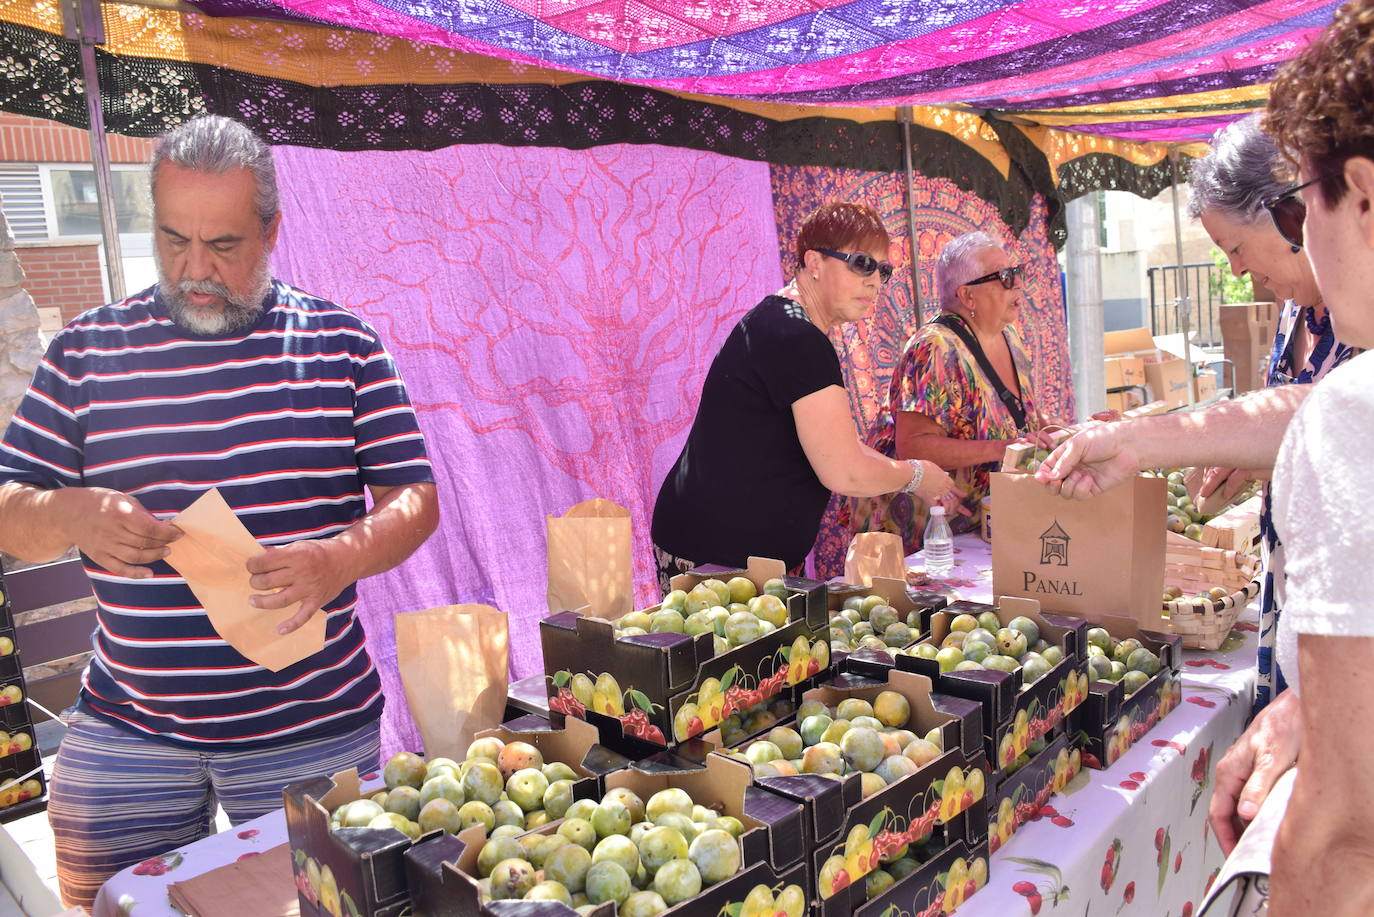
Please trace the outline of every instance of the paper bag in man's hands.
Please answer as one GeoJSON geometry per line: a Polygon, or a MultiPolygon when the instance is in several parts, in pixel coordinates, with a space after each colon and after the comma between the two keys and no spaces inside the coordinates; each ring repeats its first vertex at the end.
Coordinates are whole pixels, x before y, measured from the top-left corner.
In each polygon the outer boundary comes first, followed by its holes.
{"type": "Polygon", "coordinates": [[[398,668],[402,679],[410,712],[421,734],[426,755],[462,759],[476,732],[499,725],[504,713],[508,688],[508,625],[505,613],[484,604],[463,604],[394,615],[398,668]]]}
{"type": "Polygon", "coordinates": [[[855,535],[849,547],[846,557],[844,581],[850,584],[871,586],[875,577],[904,581],[906,572],[903,545],[900,535],[887,532],[863,532],[855,535]]]}
{"type": "Polygon", "coordinates": [[[284,636],[276,628],[299,611],[300,602],[282,609],[269,610],[252,607],[248,597],[259,592],[249,585],[251,577],[246,566],[248,559],[265,552],[231,510],[217,489],[213,488],[168,522],[186,533],[170,545],[167,563],[180,573],[205,610],[215,631],[245,658],[275,672],[319,652],[324,646],[326,615],[317,612],[303,626],[284,636]]]}
{"type": "Polygon", "coordinates": [[[574,505],[561,517],[549,516],[547,520],[548,606],[552,613],[580,609],[584,615],[606,619],[618,618],[632,611],[631,521],[629,511],[610,501],[597,498],[574,505]]]}

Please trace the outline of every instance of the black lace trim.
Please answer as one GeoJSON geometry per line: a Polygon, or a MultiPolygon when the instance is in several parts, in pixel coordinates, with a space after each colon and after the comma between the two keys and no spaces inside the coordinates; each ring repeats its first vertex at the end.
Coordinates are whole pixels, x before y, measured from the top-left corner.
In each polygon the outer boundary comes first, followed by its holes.
{"type": "MultiPolygon", "coordinates": [[[[1093,153],[1077,157],[1061,165],[1058,170],[1059,184],[1058,197],[1065,202],[1096,190],[1115,190],[1128,191],[1149,200],[1172,185],[1172,170],[1170,161],[1166,158],[1151,166],[1141,166],[1113,154],[1105,153],[1093,153]]],[[[1180,182],[1186,182],[1189,160],[1185,158],[1180,164],[1180,182]]]]}
{"type": "MultiPolygon", "coordinates": [[[[782,122],[717,104],[694,101],[644,87],[594,80],[565,85],[413,84],[319,87],[207,65],[108,54],[97,49],[107,131],[151,138],[201,112],[223,113],[246,122],[269,143],[346,150],[431,150],[465,142],[580,149],[615,143],[663,144],[782,165],[838,167],[883,173],[902,170],[901,124],[893,122],[860,122],[819,116],[782,122]]],[[[1064,243],[1064,220],[1059,200],[1100,188],[1152,188],[1153,174],[1112,156],[1115,165],[1067,166],[1060,173],[1070,177],[1068,197],[1054,187],[1046,156],[1022,133],[1004,122],[992,121],[1014,163],[1008,180],[984,157],[949,134],[919,126],[911,128],[917,166],[923,176],[946,179],[996,205],[1007,224],[1018,234],[1026,227],[1036,192],[1050,201],[1050,233],[1056,247],[1064,243]]],[[[0,109],[86,129],[87,115],[79,78],[79,49],[75,42],[24,26],[0,21],[0,109]]]]}

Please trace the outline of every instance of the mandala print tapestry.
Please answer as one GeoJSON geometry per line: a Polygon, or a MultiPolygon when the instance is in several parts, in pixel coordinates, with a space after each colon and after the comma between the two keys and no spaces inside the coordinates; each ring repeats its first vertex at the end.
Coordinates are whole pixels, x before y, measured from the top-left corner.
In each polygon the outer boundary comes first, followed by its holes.
{"type": "MultiPolygon", "coordinates": [[[[892,241],[890,258],[897,268],[871,316],[836,328],[831,335],[840,356],[853,415],[861,436],[869,432],[887,398],[890,376],[906,342],[919,326],[911,284],[912,259],[902,175],[838,169],[774,166],[771,171],[780,256],[787,274],[795,268],[794,240],[803,218],[817,206],[831,200],[849,200],[868,204],[880,212],[892,241]]],[[[982,229],[1001,241],[1016,260],[1027,266],[1023,281],[1025,299],[1017,323],[1034,363],[1033,385],[1048,418],[1067,418],[1073,414],[1072,376],[1069,363],[1063,285],[1055,251],[1048,237],[1044,202],[1036,197],[1027,229],[1017,238],[1000,218],[994,205],[943,180],[916,175],[914,209],[918,241],[916,262],[922,308],[926,321],[938,311],[934,271],[936,260],[947,241],[966,232],[982,229]]],[[[845,552],[852,534],[836,524],[833,499],[812,555],[813,572],[823,580],[843,574],[845,552]]]]}

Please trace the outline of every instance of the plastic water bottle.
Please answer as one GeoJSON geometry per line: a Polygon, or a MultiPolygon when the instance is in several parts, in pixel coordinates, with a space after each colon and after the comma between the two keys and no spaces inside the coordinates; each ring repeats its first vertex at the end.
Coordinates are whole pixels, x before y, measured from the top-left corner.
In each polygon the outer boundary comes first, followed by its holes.
{"type": "Polygon", "coordinates": [[[925,527],[923,545],[926,574],[937,577],[943,577],[949,574],[953,565],[953,536],[945,516],[945,508],[941,506],[932,506],[929,511],[929,518],[925,527]]]}

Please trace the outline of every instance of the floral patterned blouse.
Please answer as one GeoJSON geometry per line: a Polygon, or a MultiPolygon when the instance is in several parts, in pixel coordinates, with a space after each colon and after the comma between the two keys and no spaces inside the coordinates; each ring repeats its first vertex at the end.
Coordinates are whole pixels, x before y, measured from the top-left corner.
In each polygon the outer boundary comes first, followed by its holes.
{"type": "MultiPolygon", "coordinates": [[[[886,404],[866,439],[871,447],[889,457],[896,457],[896,413],[922,413],[937,423],[949,437],[964,440],[1013,439],[1042,425],[1031,380],[1030,360],[1019,334],[1010,326],[1003,331],[1017,375],[1028,429],[1019,429],[1008,408],[999,399],[995,385],[982,371],[973,355],[952,330],[940,324],[927,323],[907,342],[893,374],[886,404]]],[[[907,553],[920,549],[927,512],[923,503],[901,493],[871,498],[851,498],[841,501],[838,521],[852,532],[889,531],[902,535],[907,553]]],[[[955,482],[969,493],[964,503],[971,515],[954,514],[949,521],[955,534],[975,529],[979,520],[979,501],[989,493],[989,473],[999,467],[1000,461],[957,469],[953,474],[955,482]]]]}

